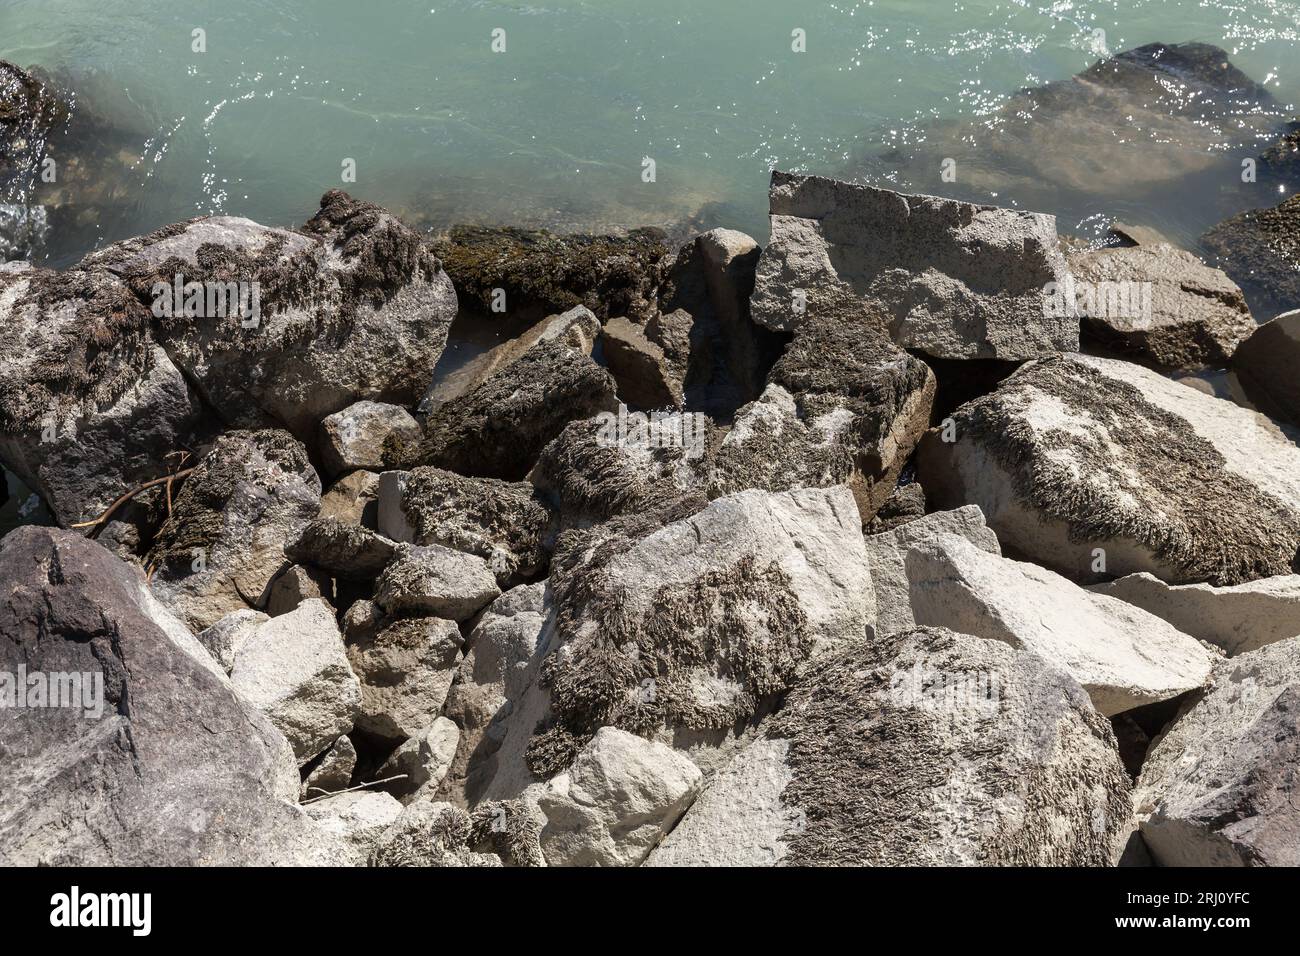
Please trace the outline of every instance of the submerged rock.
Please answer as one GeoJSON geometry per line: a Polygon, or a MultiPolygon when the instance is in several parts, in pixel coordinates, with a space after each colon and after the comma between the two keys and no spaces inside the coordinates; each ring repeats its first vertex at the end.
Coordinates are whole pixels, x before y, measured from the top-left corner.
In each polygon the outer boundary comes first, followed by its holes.
{"type": "Polygon", "coordinates": [[[1300,306],[1300,196],[1293,195],[1275,207],[1248,211],[1231,217],[1213,227],[1201,237],[1201,244],[1233,281],[1241,287],[1256,317],[1262,322],[1300,306]]]}

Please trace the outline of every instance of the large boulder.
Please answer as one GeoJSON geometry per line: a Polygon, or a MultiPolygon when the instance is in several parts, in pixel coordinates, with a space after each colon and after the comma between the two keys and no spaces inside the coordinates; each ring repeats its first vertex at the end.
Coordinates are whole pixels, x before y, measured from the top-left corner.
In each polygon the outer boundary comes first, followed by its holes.
{"type": "Polygon", "coordinates": [[[386,537],[361,525],[332,516],[315,518],[305,525],[296,537],[287,543],[284,550],[287,557],[319,568],[340,579],[359,582],[374,581],[397,554],[397,545],[386,537]]]}
{"type": "Polygon", "coordinates": [[[1131,363],[1084,356],[1071,356],[1028,364],[1002,382],[995,392],[962,407],[921,442],[918,469],[931,503],[943,508],[978,503],[1003,547],[1080,580],[1148,571],[1169,582],[1229,584],[1290,572],[1300,541],[1300,451],[1269,419],[1232,403],[1203,394],[1131,363]]]}
{"type": "MultiPolygon", "coordinates": [[[[0,803],[0,861],[7,865],[261,865],[345,862],[347,847],[317,829],[297,807],[298,773],[292,750],[282,734],[232,686],[222,671],[183,626],[153,599],[139,573],[98,545],[70,532],[25,526],[0,542],[0,578],[6,582],[7,597],[0,609],[0,674],[78,676],[84,696],[69,706],[5,707],[0,710],[0,761],[4,766],[4,799],[0,803]]],[[[12,682],[0,689],[11,696],[12,682]]]]}
{"type": "Polygon", "coordinates": [[[1265,321],[1281,313],[1300,308],[1300,232],[1300,195],[1293,195],[1275,207],[1252,210],[1231,217],[1213,227],[1201,237],[1201,244],[1233,281],[1241,287],[1257,318],[1265,321]]]}
{"type": "Polygon", "coordinates": [[[764,734],[707,783],[698,800],[648,860],[649,865],[951,865],[1111,865],[1132,818],[1128,782],[1109,723],[1098,715],[1076,682],[1031,651],[938,628],[923,628],[891,636],[850,642],[813,663],[764,734]]]}
{"type": "Polygon", "coordinates": [[[394,558],[379,576],[375,586],[375,603],[387,613],[394,615],[434,615],[460,622],[471,617],[502,593],[484,559],[438,545],[416,546],[398,545],[394,558]]]}
{"type": "Polygon", "coordinates": [[[1300,308],[1278,316],[1260,326],[1239,347],[1233,357],[1233,370],[1250,400],[1265,413],[1277,416],[1300,426],[1300,384],[1295,373],[1300,357],[1300,308]]]}
{"type": "Polygon", "coordinates": [[[1025,359],[1078,348],[1078,320],[1072,315],[1054,315],[1044,308],[1044,287],[1065,283],[1068,273],[1051,216],[924,196],[910,196],[874,187],[773,171],[770,191],[771,241],[760,258],[752,304],[753,320],[771,329],[793,329],[811,317],[849,321],[866,316],[891,335],[895,343],[942,359],[1025,359]]]}
{"type": "Polygon", "coordinates": [[[335,476],[359,469],[382,470],[385,443],[391,440],[417,441],[421,433],[419,423],[401,406],[364,400],[326,417],[321,424],[323,436],[321,455],[328,474],[335,476]]]}
{"type": "Polygon", "coordinates": [[[377,628],[347,627],[347,657],[360,681],[360,697],[357,727],[387,740],[403,740],[417,736],[430,727],[441,711],[454,676],[462,641],[459,630],[453,621],[435,617],[414,617],[381,622],[377,628]]]}
{"type": "Polygon", "coordinates": [[[1147,754],[1135,797],[1144,840],[1157,864],[1169,866],[1300,866],[1300,811],[1295,798],[1300,772],[1296,761],[1300,746],[1300,640],[1287,638],[1220,663],[1212,687],[1184,709],[1147,754]]]}

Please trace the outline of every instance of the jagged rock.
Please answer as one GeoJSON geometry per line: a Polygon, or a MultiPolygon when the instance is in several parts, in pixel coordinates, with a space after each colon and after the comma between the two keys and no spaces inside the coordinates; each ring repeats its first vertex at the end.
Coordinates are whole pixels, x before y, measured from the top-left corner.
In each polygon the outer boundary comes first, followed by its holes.
{"type": "Polygon", "coordinates": [[[346,842],[354,854],[351,865],[362,866],[366,864],[373,849],[379,839],[397,819],[403,809],[401,803],[387,793],[359,791],[341,794],[307,804],[304,808],[307,815],[323,830],[346,842]]]}
{"type": "Polygon", "coordinates": [[[434,615],[462,622],[471,617],[500,594],[495,578],[482,558],[436,545],[421,546],[399,545],[393,559],[376,582],[375,602],[389,615],[434,615]]]}
{"type": "Polygon", "coordinates": [[[1264,416],[1200,393],[1133,364],[1083,355],[1025,365],[993,393],[959,409],[947,424],[930,432],[920,445],[918,471],[931,503],[941,508],[976,502],[1004,547],[1079,580],[1147,571],[1171,583],[1229,584],[1290,572],[1300,539],[1300,451],[1264,416]]]}
{"type": "Polygon", "coordinates": [[[347,848],[317,830],[295,806],[299,777],[290,747],[278,730],[240,695],[187,629],[152,598],[139,572],[74,532],[24,526],[0,542],[0,575],[8,594],[0,609],[0,673],[64,672],[87,675],[90,689],[103,688],[98,718],[77,707],[6,707],[0,725],[5,785],[0,810],[0,861],[7,865],[140,866],[337,864],[347,848]]]}
{"type": "Polygon", "coordinates": [[[1220,270],[1207,267],[1193,254],[1165,245],[1099,249],[1067,258],[1074,280],[1058,304],[1079,310],[1083,334],[1110,349],[1129,354],[1169,370],[1190,370],[1227,365],[1239,343],[1257,328],[1239,287],[1220,270]]]}
{"type": "Polygon", "coordinates": [[[913,546],[949,534],[962,537],[976,547],[991,554],[1001,556],[1001,550],[995,534],[985,524],[984,517],[978,506],[970,505],[950,511],[933,513],[906,523],[889,532],[865,537],[865,543],[877,607],[877,633],[895,633],[915,629],[917,622],[912,611],[906,557],[913,546]]]}
{"type": "Polygon", "coordinates": [[[1233,281],[1241,287],[1257,319],[1264,321],[1300,306],[1300,271],[1296,265],[1300,258],[1300,195],[1293,195],[1275,207],[1251,210],[1226,219],[1201,236],[1201,244],[1233,281]]]}
{"type": "Polygon", "coordinates": [[[438,790],[454,760],[459,742],[459,729],[451,719],[439,716],[427,730],[411,737],[399,746],[381,767],[377,774],[378,780],[403,775],[405,779],[395,781],[387,785],[388,789],[405,804],[432,796],[438,790]]]}
{"type": "Polygon", "coordinates": [[[403,740],[426,732],[441,711],[454,675],[462,639],[454,622],[436,617],[404,618],[385,623],[373,632],[352,616],[347,621],[347,657],[360,680],[360,708],[356,720],[357,726],[383,738],[403,740]]]}
{"type": "Polygon", "coordinates": [[[211,655],[227,675],[233,669],[235,658],[240,648],[257,630],[261,625],[271,619],[267,613],[246,608],[228,613],[216,622],[198,633],[197,640],[211,655]]]}
{"type": "Polygon", "coordinates": [[[616,381],[618,395],[624,401],[639,408],[655,409],[679,406],[683,401],[682,387],[665,355],[663,348],[648,338],[643,328],[623,317],[616,317],[608,321],[602,330],[601,341],[605,362],[616,381]]]}
{"type": "Polygon", "coordinates": [[[869,324],[815,315],[801,325],[788,349],[770,372],[768,385],[758,402],[742,408],[714,458],[710,492],[714,496],[750,488],[774,491],[845,484],[853,491],[863,523],[871,519],[894,488],[902,468],[928,425],[936,387],[934,376],[922,362],[899,349],[869,324]]]}
{"type": "Polygon", "coordinates": [[[580,752],[568,770],[551,779],[538,796],[538,805],[548,820],[538,839],[549,866],[637,866],[690,806],[699,791],[702,775],[698,767],[669,747],[611,727],[602,727],[580,752]]]}
{"type": "Polygon", "coordinates": [[[305,800],[343,791],[349,787],[357,762],[357,752],[350,738],[342,735],[319,759],[315,766],[308,773],[303,782],[300,795],[301,799],[305,800]]]}
{"type": "Polygon", "coordinates": [[[323,441],[321,447],[321,455],[328,475],[338,475],[358,469],[380,470],[384,467],[383,452],[385,442],[393,435],[396,440],[417,441],[422,433],[418,422],[403,407],[379,402],[361,401],[326,417],[322,423],[323,441]]]}
{"type": "Polygon", "coordinates": [[[870,640],[854,640],[812,663],[764,734],[708,783],[694,806],[647,861],[651,865],[1112,865],[1132,820],[1128,783],[1109,723],[1098,715],[1077,683],[1030,651],[941,629],[925,628],[870,640]]]}
{"type": "Polygon", "coordinates": [[[1118,599],[1091,593],[1046,569],[988,553],[962,537],[942,534],[910,546],[905,557],[912,613],[918,625],[943,627],[1031,650],[1078,681],[1089,694],[1097,711],[1108,717],[1202,687],[1209,677],[1214,658],[1200,643],[1159,618],[1118,599]]]}
{"type": "Polygon", "coordinates": [[[373,530],[378,530],[378,501],[379,475],[369,471],[354,471],[338,480],[325,491],[321,498],[319,517],[324,518],[332,517],[373,530]]]}
{"type": "Polygon", "coordinates": [[[1300,309],[1277,316],[1260,326],[1239,347],[1233,357],[1233,369],[1245,392],[1262,411],[1300,425],[1300,384],[1295,373],[1300,357],[1300,309]]]}
{"type": "Polygon", "coordinates": [[[926,501],[923,487],[917,482],[913,481],[895,487],[871,521],[864,525],[864,534],[869,536],[884,533],[925,515],[926,509],[926,501]]]}
{"type": "Polygon", "coordinates": [[[1255,650],[1265,645],[1300,635],[1300,575],[1283,575],[1225,587],[1214,587],[1204,584],[1172,586],[1147,573],[1126,576],[1112,582],[1094,586],[1089,590],[1125,601],[1165,620],[1183,632],[1222,648],[1231,656],[1255,650]]]}
{"type": "Polygon", "coordinates": [[[155,320],[155,332],[175,363],[191,378],[227,424],[252,425],[278,421],[304,441],[313,441],[322,418],[363,399],[411,405],[418,400],[444,346],[457,303],[452,284],[419,235],[379,207],[333,189],[322,197],[320,210],[298,233],[263,226],[246,219],[224,216],[195,219],[114,244],[85,257],[82,268],[108,271],[122,277],[140,300],[165,313],[155,320]],[[196,316],[176,315],[171,291],[178,273],[185,283],[243,283],[245,312],[232,300],[196,316]],[[253,289],[258,290],[258,310],[251,309],[253,289]],[[160,292],[172,310],[159,307],[160,292]]]}
{"type": "Polygon", "coordinates": [[[1300,641],[1287,638],[1219,663],[1212,688],[1185,706],[1169,730],[1156,741],[1145,762],[1135,798],[1142,835],[1157,864],[1167,866],[1300,866],[1300,813],[1295,798],[1297,783],[1297,714],[1300,709],[1300,641]]]}
{"type": "Polygon", "coordinates": [[[334,595],[333,581],[329,575],[318,570],[295,564],[289,566],[276,577],[271,584],[266,607],[267,613],[273,617],[287,613],[295,609],[305,600],[318,598],[332,604],[334,595]]]}
{"type": "Polygon", "coordinates": [[[310,599],[291,612],[264,622],[237,650],[231,676],[232,685],[251,703],[263,711],[288,739],[301,766],[352,729],[362,703],[361,685],[349,662],[332,609],[324,600],[310,599]]]}
{"type": "MultiPolygon", "coordinates": [[[[60,273],[11,265],[0,266],[0,326],[6,329],[9,347],[0,354],[0,461],[46,501],[60,525],[93,520],[121,495],[142,483],[168,474],[170,454],[191,446],[202,425],[202,408],[183,376],[151,336],[148,312],[115,277],[83,271],[60,273]]],[[[134,508],[162,502],[162,489],[143,495],[134,508]]]]}
{"type": "Polygon", "coordinates": [[[397,553],[397,546],[388,538],[358,524],[350,523],[336,517],[317,517],[305,525],[297,537],[286,546],[285,553],[290,559],[313,565],[343,579],[359,581],[375,580],[397,553]]]}
{"type": "Polygon", "coordinates": [[[759,261],[752,306],[754,321],[769,328],[789,330],[812,318],[858,324],[865,315],[899,345],[942,358],[1025,359],[1078,348],[1078,322],[1074,317],[1044,315],[1043,290],[1048,283],[1064,283],[1068,274],[1052,216],[923,196],[909,196],[878,188],[773,171],[770,196],[772,239],[759,261]]]}
{"type": "Polygon", "coordinates": [[[285,547],[319,511],[320,483],[302,445],[282,430],[230,431],[219,438],[176,495],[171,515],[158,532],[148,559],[157,570],[151,582],[156,595],[195,630],[206,628],[229,612],[250,606],[265,609],[271,583],[286,563],[285,547]]]}
{"type": "Polygon", "coordinates": [[[406,806],[391,826],[378,837],[371,855],[371,865],[389,867],[428,867],[501,866],[501,859],[494,854],[473,852],[468,847],[474,825],[467,813],[446,803],[419,801],[406,806]]]}
{"type": "Polygon", "coordinates": [[[379,488],[379,529],[394,541],[424,545],[439,545],[483,558],[503,588],[519,578],[533,576],[546,568],[553,514],[528,483],[513,483],[487,478],[469,478],[437,468],[419,467],[407,472],[385,472],[381,477],[379,488]]]}
{"type": "Polygon", "coordinates": [[[752,237],[734,230],[718,228],[701,235],[695,241],[701,255],[706,286],[720,327],[722,340],[720,350],[733,380],[744,397],[756,396],[762,389],[764,368],[771,343],[766,331],[752,324],[750,301],[755,285],[756,270],[761,253],[759,245],[752,237]]]}

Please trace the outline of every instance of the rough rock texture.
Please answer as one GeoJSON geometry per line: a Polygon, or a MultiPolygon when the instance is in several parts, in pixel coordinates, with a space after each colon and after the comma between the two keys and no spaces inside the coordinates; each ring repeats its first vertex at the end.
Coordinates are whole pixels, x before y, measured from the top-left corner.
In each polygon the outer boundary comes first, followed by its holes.
{"type": "Polygon", "coordinates": [[[473,822],[467,813],[446,803],[419,801],[406,806],[391,826],[378,837],[371,855],[371,865],[386,867],[430,867],[501,866],[501,859],[494,854],[473,852],[468,846],[473,834],[473,822]]]}
{"type": "Polygon", "coordinates": [[[466,620],[493,600],[501,593],[491,572],[482,558],[436,545],[416,546],[398,545],[395,557],[376,581],[375,602],[387,613],[397,615],[435,615],[457,621],[466,620]]]}
{"type": "Polygon", "coordinates": [[[1232,217],[1218,224],[1201,237],[1201,244],[1233,281],[1241,287],[1257,320],[1266,321],[1281,313],[1300,308],[1300,195],[1293,195],[1275,207],[1252,210],[1232,217]]]}
{"type": "Polygon", "coordinates": [[[1288,638],[1220,663],[1211,689],[1188,705],[1148,754],[1138,786],[1135,803],[1142,819],[1142,835],[1156,862],[1164,866],[1300,866],[1300,810],[1296,805],[1298,727],[1297,714],[1300,709],[1300,641],[1288,638]]]}
{"type": "Polygon", "coordinates": [[[1238,349],[1233,358],[1233,370],[1251,401],[1262,411],[1300,426],[1300,381],[1295,373],[1300,359],[1300,308],[1278,316],[1260,326],[1238,349]]]}
{"type": "Polygon", "coordinates": [[[468,478],[438,468],[420,467],[407,472],[385,472],[379,483],[379,529],[394,541],[424,545],[439,545],[484,558],[502,587],[544,571],[548,556],[553,519],[549,508],[528,483],[513,483],[487,478],[468,478]]]}
{"type": "Polygon", "coordinates": [[[262,710],[289,741],[300,764],[306,763],[352,729],[362,702],[361,684],[350,666],[332,608],[321,599],[307,600],[294,611],[266,621],[238,649],[231,674],[232,685],[252,704],[262,710]]]}
{"type": "Polygon", "coordinates": [[[343,579],[358,581],[374,580],[395,556],[397,548],[393,541],[361,525],[347,522],[337,517],[317,517],[305,525],[296,537],[285,547],[285,554],[293,560],[313,565],[343,579]]]}
{"type": "Polygon", "coordinates": [[[1079,309],[1083,335],[1107,347],[1170,370],[1189,370],[1226,365],[1236,349],[1257,327],[1239,287],[1220,270],[1208,267],[1192,254],[1166,245],[1100,249],[1067,258],[1075,282],[1061,303],[1079,309]]]}
{"type": "Polygon", "coordinates": [[[317,569],[295,564],[284,569],[271,583],[265,611],[272,617],[287,613],[295,609],[305,600],[319,598],[332,605],[334,599],[333,580],[328,574],[317,569]]]}
{"type": "Polygon", "coordinates": [[[422,433],[418,422],[403,407],[379,402],[361,401],[324,418],[321,427],[322,434],[321,455],[328,475],[335,476],[358,469],[379,470],[383,468],[383,448],[390,436],[396,436],[397,440],[417,441],[422,433]]]}
{"type": "Polygon", "coordinates": [[[976,502],[1004,548],[1080,579],[1148,571],[1169,582],[1229,584],[1290,572],[1300,540],[1300,451],[1264,416],[1193,390],[1133,364],[1091,357],[1074,356],[1026,365],[990,394],[955,411],[947,442],[942,427],[929,432],[920,447],[918,470],[932,504],[943,508],[976,502]]]}
{"type": "Polygon", "coordinates": [[[859,319],[819,315],[807,318],[768,377],[768,385],[758,402],[742,408],[714,458],[710,492],[714,496],[750,488],[776,491],[847,483],[855,495],[862,521],[869,521],[892,492],[902,468],[929,423],[936,388],[935,377],[923,363],[897,347],[870,324],[859,319]]]}
{"type": "Polygon", "coordinates": [[[245,608],[231,612],[197,634],[197,640],[211,655],[228,675],[233,668],[236,654],[245,641],[254,634],[259,627],[270,619],[269,615],[257,610],[245,608]]]}
{"type": "Polygon", "coordinates": [[[337,480],[321,497],[319,517],[331,517],[374,530],[378,530],[378,495],[379,475],[369,471],[355,471],[337,480]]]}
{"type": "Polygon", "coordinates": [[[923,487],[918,482],[912,481],[906,484],[899,484],[890,494],[873,519],[864,525],[864,534],[869,535],[882,534],[925,515],[926,511],[926,500],[923,487]]]}
{"type": "Polygon", "coordinates": [[[303,800],[322,797],[327,794],[338,793],[347,789],[350,785],[357,761],[357,752],[350,738],[343,735],[325,752],[308,772],[302,784],[300,795],[303,800]]]}
{"type": "Polygon", "coordinates": [[[946,534],[962,537],[976,547],[999,557],[1001,552],[996,536],[985,524],[984,517],[978,506],[971,505],[945,512],[937,512],[915,519],[888,532],[866,536],[865,542],[877,607],[876,633],[888,634],[914,629],[917,623],[912,611],[906,558],[912,547],[946,534]]]}
{"type": "Polygon", "coordinates": [[[1221,647],[1231,656],[1254,650],[1271,643],[1300,635],[1300,575],[1283,575],[1225,587],[1214,587],[1204,584],[1170,586],[1149,573],[1127,575],[1113,582],[1094,586],[1089,590],[1125,601],[1164,619],[1183,632],[1221,647]]]}
{"type": "Polygon", "coordinates": [[[897,344],[943,358],[1025,359],[1078,348],[1078,319],[1045,315],[1042,290],[1049,282],[1064,283],[1068,274],[1052,216],[923,196],[909,196],[878,188],[773,171],[770,195],[772,240],[759,261],[752,306],[754,321],[773,329],[794,329],[807,318],[848,320],[865,315],[887,330],[897,344]],[[807,307],[795,308],[801,293],[807,307]]]}
{"type": "Polygon", "coordinates": [[[1285,132],[1269,147],[1260,154],[1259,163],[1261,175],[1292,184],[1300,183],[1300,120],[1289,123],[1285,132]]]}
{"type": "Polygon", "coordinates": [[[287,562],[284,548],[318,512],[321,486],[301,444],[282,430],[230,431],[219,438],[176,495],[172,512],[154,541],[147,561],[156,569],[151,583],[157,596],[195,630],[206,628],[229,612],[250,606],[264,608],[269,597],[269,586],[287,562]]]}
{"type": "Polygon", "coordinates": [[[362,866],[366,864],[373,849],[379,838],[396,821],[402,810],[402,804],[387,793],[359,791],[341,794],[305,805],[304,811],[320,828],[346,842],[354,852],[350,865],[362,866]]]}
{"type": "Polygon", "coordinates": [[[847,644],[812,663],[764,734],[707,784],[699,799],[648,862],[655,865],[1112,865],[1131,822],[1128,783],[1109,723],[1098,716],[1078,684],[1030,651],[941,629],[925,629],[847,644]]]}
{"type": "Polygon", "coordinates": [[[1202,687],[1209,678],[1214,658],[1199,642],[1157,617],[1117,599],[1091,593],[1048,570],[983,551],[964,538],[942,534],[910,546],[905,559],[912,613],[918,625],[939,626],[1031,650],[1074,678],[1088,692],[1098,712],[1107,717],[1202,687]]]}
{"type": "Polygon", "coordinates": [[[540,845],[549,866],[637,866],[695,800],[703,774],[690,760],[668,747],[610,727],[602,727],[576,757],[570,768],[550,780],[536,798],[547,821],[540,835],[540,845]]]}
{"type": "Polygon", "coordinates": [[[347,633],[347,657],[360,681],[360,704],[356,726],[384,738],[402,740],[416,736],[427,730],[440,713],[454,675],[462,639],[454,622],[436,617],[402,618],[388,623],[372,633],[349,622],[347,633]]]}
{"type": "Polygon", "coordinates": [[[297,232],[271,228],[237,217],[199,218],[106,247],[88,256],[81,265],[121,276],[143,303],[155,303],[155,283],[171,286],[177,273],[187,282],[259,284],[260,317],[256,322],[226,308],[215,315],[157,318],[154,330],[174,362],[197,384],[212,407],[230,424],[261,424],[267,415],[305,441],[313,441],[322,418],[362,399],[412,405],[418,400],[443,349],[457,303],[452,284],[419,235],[380,208],[333,189],[322,197],[320,211],[297,232]],[[250,360],[255,356],[256,375],[249,375],[250,360]]]}
{"type": "Polygon", "coordinates": [[[385,785],[404,805],[420,799],[431,799],[440,787],[454,760],[459,745],[459,729],[452,719],[440,716],[435,719],[428,729],[409,738],[394,751],[380,768],[376,775],[379,780],[401,775],[405,778],[385,785]]]}
{"type": "Polygon", "coordinates": [[[290,746],[270,722],[239,694],[183,625],[153,601],[139,573],[95,544],[69,532],[27,526],[10,533],[0,544],[0,579],[6,582],[7,596],[0,608],[0,671],[86,673],[102,679],[102,716],[88,719],[83,709],[62,707],[6,708],[0,712],[0,759],[5,783],[0,812],[0,861],[7,865],[260,865],[340,862],[344,846],[318,831],[295,806],[299,779],[290,746]]]}
{"type": "Polygon", "coordinates": [[[602,330],[601,341],[605,363],[616,380],[618,396],[631,406],[650,409],[667,408],[681,405],[683,401],[682,387],[662,347],[648,338],[643,328],[623,317],[616,317],[607,322],[602,330]]]}

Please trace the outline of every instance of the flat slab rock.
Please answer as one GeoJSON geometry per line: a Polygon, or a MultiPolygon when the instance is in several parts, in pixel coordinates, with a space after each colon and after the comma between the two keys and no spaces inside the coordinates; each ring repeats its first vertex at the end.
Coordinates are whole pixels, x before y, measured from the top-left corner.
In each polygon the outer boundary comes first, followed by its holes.
{"type": "Polygon", "coordinates": [[[1044,308],[1043,289],[1050,283],[1065,283],[1068,273],[1052,216],[897,192],[823,178],[773,171],[770,191],[771,241],[759,260],[751,308],[754,322],[772,329],[793,330],[807,317],[875,315],[898,345],[942,358],[1019,360],[1078,349],[1078,321],[1071,316],[1049,316],[1044,308]]]}

